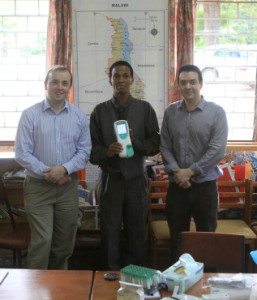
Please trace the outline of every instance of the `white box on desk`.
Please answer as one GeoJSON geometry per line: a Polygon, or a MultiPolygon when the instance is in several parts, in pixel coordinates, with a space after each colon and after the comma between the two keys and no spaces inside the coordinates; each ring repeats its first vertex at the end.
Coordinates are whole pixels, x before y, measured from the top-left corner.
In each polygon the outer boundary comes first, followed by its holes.
{"type": "Polygon", "coordinates": [[[179,292],[183,293],[191,287],[203,277],[204,264],[200,262],[195,262],[191,256],[191,255],[187,254],[187,253],[180,256],[183,257],[183,261],[184,261],[188,262],[190,266],[188,269],[186,264],[185,267],[186,274],[178,274],[174,272],[178,267],[178,262],[173,265],[167,269],[162,273],[166,280],[169,292],[173,290],[175,286],[179,286],[179,292]]]}

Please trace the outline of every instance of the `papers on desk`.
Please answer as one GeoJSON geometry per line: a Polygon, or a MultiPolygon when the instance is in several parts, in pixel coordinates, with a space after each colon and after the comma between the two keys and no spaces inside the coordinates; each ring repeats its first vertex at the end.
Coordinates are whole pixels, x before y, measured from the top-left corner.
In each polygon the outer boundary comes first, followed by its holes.
{"type": "Polygon", "coordinates": [[[2,284],[9,273],[8,271],[2,270],[0,268],[0,286],[2,284]]]}
{"type": "Polygon", "coordinates": [[[208,284],[209,282],[211,288],[210,289],[212,294],[219,293],[224,293],[229,295],[231,300],[249,300],[249,298],[253,284],[255,283],[255,280],[253,276],[245,274],[240,273],[232,277],[210,277],[208,280],[208,284]]]}

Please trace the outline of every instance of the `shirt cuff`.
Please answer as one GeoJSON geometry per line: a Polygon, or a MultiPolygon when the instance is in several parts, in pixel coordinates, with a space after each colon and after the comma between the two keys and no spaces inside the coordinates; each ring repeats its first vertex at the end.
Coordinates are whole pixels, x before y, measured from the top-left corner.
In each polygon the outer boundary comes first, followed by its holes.
{"type": "Polygon", "coordinates": [[[64,164],[62,166],[66,169],[67,173],[65,174],[68,175],[72,173],[72,167],[67,164],[69,163],[64,164]]]}
{"type": "Polygon", "coordinates": [[[203,175],[203,171],[199,166],[197,163],[193,163],[189,168],[194,172],[194,175],[203,175]]]}
{"type": "Polygon", "coordinates": [[[173,170],[176,169],[180,168],[179,167],[178,165],[174,164],[169,164],[165,166],[165,170],[167,174],[168,173],[169,175],[169,173],[173,174],[173,170]]]}

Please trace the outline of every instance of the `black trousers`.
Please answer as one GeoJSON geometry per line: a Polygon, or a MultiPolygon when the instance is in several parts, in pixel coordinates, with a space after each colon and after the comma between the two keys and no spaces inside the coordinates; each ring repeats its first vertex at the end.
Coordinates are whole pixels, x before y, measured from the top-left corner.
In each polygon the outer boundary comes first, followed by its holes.
{"type": "Polygon", "coordinates": [[[167,204],[166,209],[167,215],[167,219],[169,227],[171,240],[171,262],[172,264],[178,260],[179,256],[179,233],[181,232],[190,230],[190,225],[191,217],[195,218],[194,219],[197,231],[204,231],[211,232],[215,231],[217,224],[218,195],[216,180],[208,181],[201,183],[193,183],[191,187],[187,189],[180,188],[176,183],[170,182],[167,194],[167,204]]]}
{"type": "Polygon", "coordinates": [[[147,181],[144,174],[130,180],[125,180],[121,173],[117,174],[108,174],[104,173],[101,180],[100,203],[100,216],[102,247],[104,252],[103,255],[107,267],[112,270],[118,270],[122,267],[130,264],[143,265],[143,254],[147,212],[147,181]],[[121,229],[123,223],[124,243],[123,242],[124,248],[122,252],[121,248],[121,229]]]}

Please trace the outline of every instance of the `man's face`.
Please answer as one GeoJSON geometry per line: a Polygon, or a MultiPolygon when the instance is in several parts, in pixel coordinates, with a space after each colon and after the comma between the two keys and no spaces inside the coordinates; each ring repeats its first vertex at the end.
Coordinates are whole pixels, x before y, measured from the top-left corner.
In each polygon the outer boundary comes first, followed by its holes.
{"type": "Polygon", "coordinates": [[[130,94],[130,88],[133,83],[133,79],[131,76],[130,69],[126,66],[121,65],[116,67],[112,70],[112,76],[109,80],[110,83],[113,88],[114,97],[115,96],[125,94],[130,94]]]}
{"type": "Polygon", "coordinates": [[[183,97],[186,101],[195,102],[199,101],[201,98],[200,91],[202,87],[202,82],[199,82],[198,74],[196,72],[192,71],[188,72],[181,72],[179,76],[179,89],[183,97]]]}
{"type": "Polygon", "coordinates": [[[49,77],[47,82],[45,82],[45,87],[47,99],[48,99],[50,103],[60,103],[64,102],[67,98],[70,90],[71,82],[71,77],[68,71],[53,71],[53,72],[49,74],[49,77]]]}

